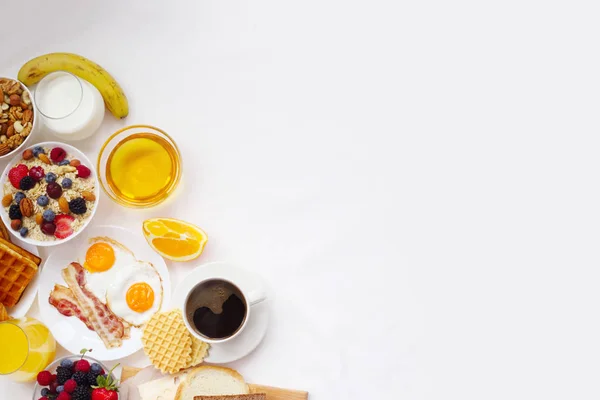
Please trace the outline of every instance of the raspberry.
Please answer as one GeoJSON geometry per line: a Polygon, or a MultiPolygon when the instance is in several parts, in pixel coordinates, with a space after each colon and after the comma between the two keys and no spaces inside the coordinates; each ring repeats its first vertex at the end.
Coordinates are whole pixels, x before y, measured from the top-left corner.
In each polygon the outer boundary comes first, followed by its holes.
{"type": "Polygon", "coordinates": [[[46,386],[50,385],[51,382],[52,384],[52,374],[48,371],[41,371],[37,376],[37,383],[42,386],[46,386]]]}
{"type": "Polygon", "coordinates": [[[43,168],[40,166],[35,166],[31,168],[29,172],[29,176],[35,180],[36,182],[40,180],[45,176],[45,172],[43,168]]]}
{"type": "Polygon", "coordinates": [[[72,379],[68,379],[64,384],[64,391],[68,393],[73,393],[73,392],[77,386],[77,383],[72,379]]]}
{"type": "Polygon", "coordinates": [[[26,176],[22,178],[19,185],[22,190],[28,190],[34,187],[36,183],[34,179],[29,176],[26,176]]]}
{"type": "MultiPolygon", "coordinates": [[[[78,198],[71,200],[69,203],[69,208],[72,213],[77,214],[83,214],[87,211],[87,207],[84,199],[82,198],[78,198]]],[[[86,360],[81,360],[84,361],[86,360]]]]}
{"type": "Polygon", "coordinates": [[[90,176],[91,172],[91,170],[85,166],[84,165],[80,165],[76,167],[77,171],[78,177],[82,178],[86,178],[90,176]]]}
{"type": "Polygon", "coordinates": [[[52,183],[48,183],[46,190],[49,197],[56,199],[60,198],[62,194],[62,189],[60,185],[55,182],[50,182],[52,183]]]}
{"type": "Polygon", "coordinates": [[[27,166],[23,165],[24,164],[20,164],[15,167],[12,168],[9,172],[8,177],[11,183],[15,188],[20,189],[20,182],[24,177],[28,175],[29,170],[28,170],[27,166]]]}
{"type": "Polygon", "coordinates": [[[53,162],[58,163],[64,160],[66,156],[66,151],[59,147],[57,147],[52,149],[50,153],[50,157],[53,162]]]}
{"type": "Polygon", "coordinates": [[[90,364],[87,360],[81,359],[75,363],[75,371],[79,372],[83,372],[85,373],[89,372],[90,368],[90,364]]]}
{"type": "Polygon", "coordinates": [[[63,391],[59,393],[56,399],[57,400],[71,400],[71,395],[68,393],[63,391]]]}

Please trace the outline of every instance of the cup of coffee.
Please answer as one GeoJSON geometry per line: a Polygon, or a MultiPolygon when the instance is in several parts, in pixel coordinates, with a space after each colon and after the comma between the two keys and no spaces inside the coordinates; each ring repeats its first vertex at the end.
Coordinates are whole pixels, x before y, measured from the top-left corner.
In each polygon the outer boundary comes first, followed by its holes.
{"type": "Polygon", "coordinates": [[[265,294],[258,291],[245,293],[234,282],[221,278],[211,278],[198,282],[187,295],[184,304],[184,322],[189,331],[197,338],[208,343],[223,343],[237,337],[245,328],[250,317],[252,306],[261,302],[266,299],[265,294]]]}

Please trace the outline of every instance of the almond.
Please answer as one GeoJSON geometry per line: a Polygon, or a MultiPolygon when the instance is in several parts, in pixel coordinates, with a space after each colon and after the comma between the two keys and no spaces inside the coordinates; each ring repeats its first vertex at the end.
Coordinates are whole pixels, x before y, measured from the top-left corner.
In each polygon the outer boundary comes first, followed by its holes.
{"type": "Polygon", "coordinates": [[[43,153],[40,153],[38,156],[39,159],[46,164],[51,164],[51,163],[47,155],[43,153]]]}
{"type": "Polygon", "coordinates": [[[2,204],[4,207],[8,207],[11,205],[13,198],[14,197],[10,194],[6,194],[2,199],[2,204]]]}
{"type": "Polygon", "coordinates": [[[30,149],[28,149],[24,151],[22,156],[24,160],[29,160],[34,157],[32,150],[30,149]]]}
{"type": "Polygon", "coordinates": [[[43,221],[43,215],[41,213],[37,213],[35,217],[36,223],[39,225],[41,225],[43,221]]]}
{"type": "Polygon", "coordinates": [[[87,201],[91,201],[91,202],[95,201],[96,197],[95,196],[92,192],[87,191],[83,191],[81,194],[82,197],[87,201]]]}
{"type": "Polygon", "coordinates": [[[11,149],[8,143],[1,143],[0,146],[0,156],[5,155],[9,153],[10,153],[11,149]]]}
{"type": "Polygon", "coordinates": [[[11,123],[10,127],[9,125],[6,132],[6,136],[9,138],[13,136],[15,132],[13,123],[12,125],[11,123]]]}
{"type": "Polygon", "coordinates": [[[22,224],[20,219],[14,219],[16,220],[11,220],[11,228],[14,230],[18,230],[20,229],[22,224]]]}
{"type": "Polygon", "coordinates": [[[69,208],[69,204],[67,200],[63,197],[60,197],[58,201],[60,210],[64,213],[69,213],[70,209],[69,208]]]}
{"type": "Polygon", "coordinates": [[[76,159],[74,159],[70,161],[70,165],[74,167],[76,167],[80,165],[80,161],[76,159]]]}
{"type": "Polygon", "coordinates": [[[21,212],[23,216],[27,217],[31,217],[33,214],[34,207],[32,202],[31,200],[27,198],[23,198],[19,204],[19,207],[21,212]]]}
{"type": "Polygon", "coordinates": [[[11,94],[9,98],[9,104],[12,106],[20,106],[21,101],[21,97],[17,94],[11,94]]]}

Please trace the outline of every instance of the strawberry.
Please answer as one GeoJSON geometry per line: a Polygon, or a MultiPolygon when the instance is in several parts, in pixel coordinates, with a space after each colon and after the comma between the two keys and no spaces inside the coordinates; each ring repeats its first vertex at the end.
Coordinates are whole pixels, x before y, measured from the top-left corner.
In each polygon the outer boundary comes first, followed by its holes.
{"type": "Polygon", "coordinates": [[[12,168],[9,172],[8,177],[11,183],[15,188],[20,189],[20,182],[26,175],[27,177],[29,172],[28,167],[22,164],[20,164],[15,167],[12,168]]]}
{"type": "Polygon", "coordinates": [[[68,237],[73,233],[73,229],[71,227],[72,222],[74,221],[74,217],[69,215],[64,214],[60,214],[55,216],[54,222],[56,229],[54,233],[54,236],[59,239],[63,239],[68,237]]]}
{"type": "Polygon", "coordinates": [[[97,385],[92,386],[93,390],[91,396],[91,400],[118,400],[119,397],[118,392],[118,387],[117,382],[113,380],[112,375],[112,371],[120,364],[117,364],[110,370],[106,376],[100,375],[97,379],[97,385]]]}

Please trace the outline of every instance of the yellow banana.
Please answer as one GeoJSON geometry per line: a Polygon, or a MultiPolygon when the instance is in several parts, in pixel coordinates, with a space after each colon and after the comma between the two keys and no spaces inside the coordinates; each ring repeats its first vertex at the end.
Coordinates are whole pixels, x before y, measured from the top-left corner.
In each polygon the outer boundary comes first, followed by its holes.
{"type": "Polygon", "coordinates": [[[113,77],[105,70],[101,66],[86,58],[72,53],[51,53],[34,58],[23,65],[19,71],[17,78],[27,86],[33,85],[38,82],[45,76],[52,72],[59,71],[66,71],[86,80],[96,87],[100,92],[109,111],[117,118],[125,118],[128,114],[129,110],[128,101],[121,87],[113,77]]]}

